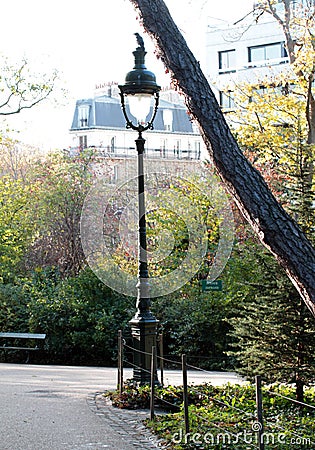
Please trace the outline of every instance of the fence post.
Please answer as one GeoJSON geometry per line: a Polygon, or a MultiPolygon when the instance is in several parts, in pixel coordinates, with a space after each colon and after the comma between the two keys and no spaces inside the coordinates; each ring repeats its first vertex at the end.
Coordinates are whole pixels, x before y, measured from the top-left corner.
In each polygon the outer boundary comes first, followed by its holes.
{"type": "Polygon", "coordinates": [[[160,362],[160,382],[163,387],[164,385],[164,359],[163,340],[163,333],[160,333],[159,336],[159,344],[160,362]]]}
{"type": "Polygon", "coordinates": [[[185,431],[186,436],[188,439],[189,431],[189,417],[188,402],[188,398],[187,377],[187,367],[186,356],[184,353],[182,356],[182,362],[183,382],[183,391],[184,411],[185,431]]]}
{"type": "Polygon", "coordinates": [[[153,421],[154,419],[154,406],[155,388],[155,384],[156,364],[156,347],[154,346],[152,347],[151,362],[151,385],[150,404],[150,420],[153,421]]]}
{"type": "Polygon", "coordinates": [[[263,408],[262,399],[261,380],[261,376],[257,375],[255,378],[256,384],[256,395],[257,417],[257,428],[253,427],[254,430],[257,431],[258,435],[258,446],[259,450],[264,450],[264,437],[263,416],[263,408]]]}
{"type": "Polygon", "coordinates": [[[122,392],[123,386],[123,345],[122,332],[120,329],[118,332],[118,376],[117,389],[121,395],[122,392]]]}

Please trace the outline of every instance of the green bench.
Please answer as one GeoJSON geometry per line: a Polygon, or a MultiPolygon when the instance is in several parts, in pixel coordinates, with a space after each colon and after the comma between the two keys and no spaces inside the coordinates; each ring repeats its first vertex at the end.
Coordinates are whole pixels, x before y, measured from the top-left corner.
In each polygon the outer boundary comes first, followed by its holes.
{"type": "Polygon", "coordinates": [[[42,341],[46,338],[46,334],[24,333],[4,332],[0,332],[0,350],[5,351],[3,352],[10,351],[27,351],[27,357],[25,363],[29,363],[30,353],[31,351],[35,351],[41,348],[37,343],[38,341],[42,341]]]}

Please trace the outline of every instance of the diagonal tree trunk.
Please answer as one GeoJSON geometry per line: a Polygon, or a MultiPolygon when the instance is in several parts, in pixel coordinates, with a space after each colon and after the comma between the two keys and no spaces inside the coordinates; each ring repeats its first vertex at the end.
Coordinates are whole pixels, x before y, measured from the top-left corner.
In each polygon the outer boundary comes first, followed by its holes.
{"type": "Polygon", "coordinates": [[[225,185],[231,194],[245,218],[249,222],[262,243],[270,250],[286,272],[315,317],[315,250],[297,225],[276,200],[261,175],[242,154],[225,120],[213,93],[198,63],[175,24],[163,0],[130,0],[139,12],[145,29],[155,42],[158,50],[158,55],[172,75],[174,81],[185,96],[186,104],[192,116],[197,122],[212,161],[225,185]]]}

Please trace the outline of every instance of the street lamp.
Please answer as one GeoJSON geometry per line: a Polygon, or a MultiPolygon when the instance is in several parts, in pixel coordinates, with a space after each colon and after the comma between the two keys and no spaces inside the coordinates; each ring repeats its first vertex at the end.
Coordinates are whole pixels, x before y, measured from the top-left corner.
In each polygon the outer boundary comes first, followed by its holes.
{"type": "MultiPolygon", "coordinates": [[[[138,132],[138,137],[135,141],[136,143],[138,167],[138,210],[139,214],[138,245],[138,272],[136,314],[130,321],[134,352],[134,362],[133,379],[141,385],[150,383],[151,354],[153,345],[156,347],[157,321],[150,309],[151,304],[150,297],[150,288],[148,270],[145,199],[144,178],[144,162],[145,140],[142,136],[142,132],[153,128],[153,123],[158,109],[160,88],[157,84],[155,75],[146,69],[145,62],[145,50],[143,40],[139,34],[135,33],[137,38],[138,46],[134,52],[135,64],[133,70],[127,73],[124,85],[119,85],[122,109],[126,122],[126,128],[130,128],[138,132]],[[130,112],[134,119],[129,118],[127,104],[130,112]]],[[[156,383],[158,381],[155,373],[156,383]]]]}

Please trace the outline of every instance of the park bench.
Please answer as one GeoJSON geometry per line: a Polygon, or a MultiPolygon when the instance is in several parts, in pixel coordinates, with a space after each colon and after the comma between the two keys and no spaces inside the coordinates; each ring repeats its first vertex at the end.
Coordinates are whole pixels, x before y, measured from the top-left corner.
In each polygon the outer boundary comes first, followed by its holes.
{"type": "Polygon", "coordinates": [[[0,332],[0,349],[5,352],[8,351],[27,351],[27,357],[25,363],[29,363],[30,353],[32,351],[40,350],[40,346],[36,344],[38,341],[42,341],[46,338],[46,334],[23,333],[7,332],[0,332]]]}

